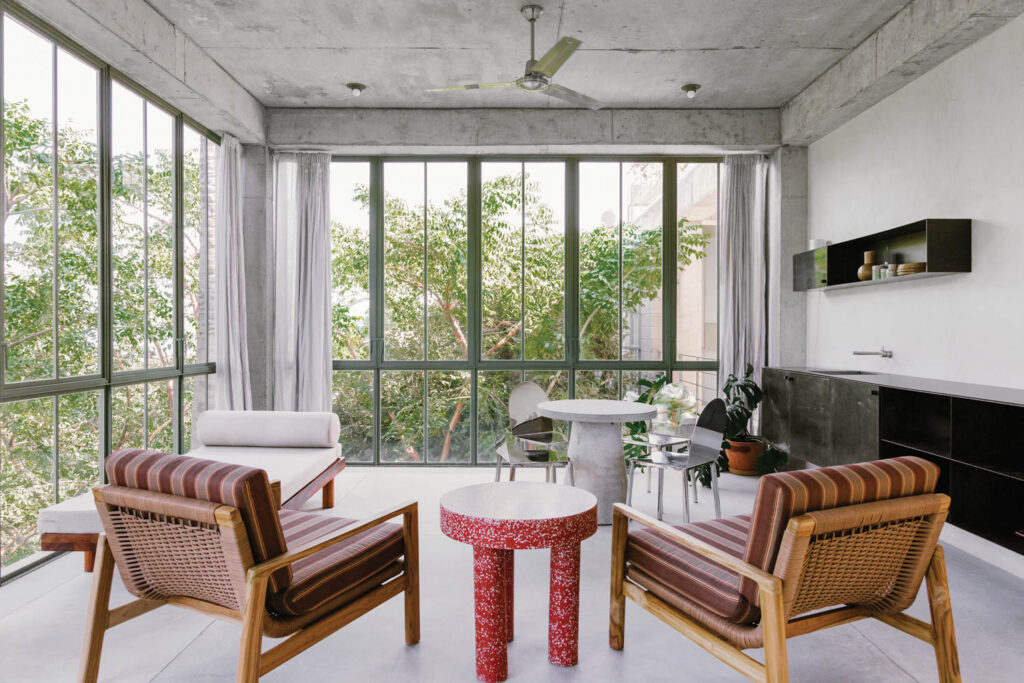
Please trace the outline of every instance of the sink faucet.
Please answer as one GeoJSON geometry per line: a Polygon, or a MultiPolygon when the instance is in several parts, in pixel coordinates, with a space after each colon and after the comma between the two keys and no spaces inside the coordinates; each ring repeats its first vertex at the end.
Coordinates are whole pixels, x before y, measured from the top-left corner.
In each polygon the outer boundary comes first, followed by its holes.
{"type": "Polygon", "coordinates": [[[893,357],[893,351],[885,349],[884,344],[880,351],[853,351],[853,355],[858,356],[867,356],[876,355],[887,359],[893,357]]]}

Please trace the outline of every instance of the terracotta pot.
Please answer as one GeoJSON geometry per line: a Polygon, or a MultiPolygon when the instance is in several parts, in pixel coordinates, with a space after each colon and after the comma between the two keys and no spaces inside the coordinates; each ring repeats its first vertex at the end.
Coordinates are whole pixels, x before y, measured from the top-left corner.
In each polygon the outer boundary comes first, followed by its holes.
{"type": "Polygon", "coordinates": [[[729,473],[746,476],[757,476],[757,460],[765,449],[765,444],[760,442],[736,441],[728,440],[729,448],[725,450],[728,461],[729,473]]]}

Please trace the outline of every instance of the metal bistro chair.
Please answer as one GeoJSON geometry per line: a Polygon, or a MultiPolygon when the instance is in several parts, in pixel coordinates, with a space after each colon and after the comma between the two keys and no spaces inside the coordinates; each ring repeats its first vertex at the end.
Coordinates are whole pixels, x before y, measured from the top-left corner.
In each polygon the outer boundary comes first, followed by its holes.
{"type": "MultiPolygon", "coordinates": [[[[726,411],[724,402],[720,399],[714,399],[706,405],[699,417],[691,438],[676,437],[687,443],[677,452],[670,451],[672,446],[660,445],[655,442],[672,440],[665,435],[651,434],[648,443],[650,450],[648,457],[632,459],[629,465],[626,505],[631,505],[634,476],[638,465],[658,470],[657,519],[661,521],[663,514],[664,470],[669,469],[680,471],[683,476],[683,518],[685,523],[689,523],[689,491],[687,477],[688,471],[717,461],[721,448],[726,422],[726,411]]],[[[716,518],[721,516],[717,467],[711,467],[711,484],[716,518]]],[[[697,479],[694,475],[695,489],[697,479]]]]}
{"type": "Polygon", "coordinates": [[[524,382],[513,388],[509,398],[509,410],[510,426],[506,431],[506,436],[498,445],[496,450],[498,455],[494,481],[500,481],[502,465],[507,463],[509,467],[509,480],[514,481],[517,467],[545,468],[545,481],[557,483],[557,469],[565,467],[568,484],[574,485],[573,466],[566,453],[568,441],[564,435],[554,431],[552,419],[536,415],[536,405],[549,399],[545,392],[535,382],[524,382]]]}

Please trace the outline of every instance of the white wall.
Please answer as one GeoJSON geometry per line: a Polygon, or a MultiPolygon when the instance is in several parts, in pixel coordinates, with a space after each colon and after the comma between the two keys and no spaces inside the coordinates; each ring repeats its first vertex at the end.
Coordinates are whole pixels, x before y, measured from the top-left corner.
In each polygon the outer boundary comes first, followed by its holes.
{"type": "Polygon", "coordinates": [[[918,376],[1024,388],[1024,16],[983,39],[810,146],[808,165],[808,237],[840,241],[928,217],[973,219],[973,273],[933,279],[807,295],[807,365],[883,371],[918,376]],[[853,350],[878,350],[883,344],[894,351],[893,360],[851,356],[853,350]]]}

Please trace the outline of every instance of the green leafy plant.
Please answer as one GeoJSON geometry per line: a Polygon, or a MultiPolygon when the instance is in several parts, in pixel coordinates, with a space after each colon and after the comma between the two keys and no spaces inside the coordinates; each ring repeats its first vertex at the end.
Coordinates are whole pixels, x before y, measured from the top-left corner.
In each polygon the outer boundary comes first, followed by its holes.
{"type": "Polygon", "coordinates": [[[737,441],[754,441],[748,430],[749,421],[757,407],[763,398],[763,392],[753,378],[754,369],[752,364],[747,363],[742,379],[732,373],[727,379],[723,388],[725,398],[727,417],[726,430],[724,436],[726,440],[737,441]]]}
{"type": "MultiPolygon", "coordinates": [[[[653,404],[658,393],[668,382],[669,378],[668,374],[663,374],[655,379],[640,378],[636,383],[641,390],[635,401],[640,403],[653,404]]],[[[627,443],[624,447],[624,453],[627,460],[642,458],[647,455],[647,448],[641,445],[627,443]]],[[[629,437],[635,437],[648,431],[646,421],[635,421],[626,423],[629,437]]]]}

